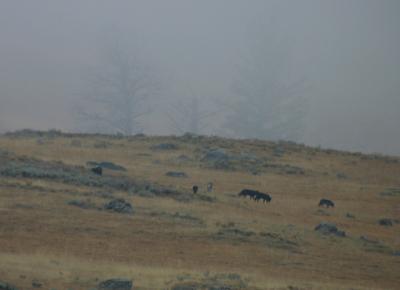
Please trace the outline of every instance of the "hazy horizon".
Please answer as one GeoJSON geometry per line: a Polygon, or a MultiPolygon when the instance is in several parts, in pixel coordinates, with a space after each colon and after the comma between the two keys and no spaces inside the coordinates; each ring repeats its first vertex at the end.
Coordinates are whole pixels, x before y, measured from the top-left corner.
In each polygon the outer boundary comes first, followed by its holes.
{"type": "Polygon", "coordinates": [[[400,2],[395,0],[319,1],[315,0],[295,1],[121,1],[2,1],[0,7],[0,132],[27,128],[45,130],[53,128],[72,132],[84,130],[84,126],[76,120],[74,109],[93,89],[89,80],[94,71],[107,68],[107,50],[117,42],[127,53],[145,65],[154,80],[156,89],[146,101],[146,113],[140,120],[143,132],[152,135],[180,134],[169,119],[186,125],[185,115],[177,116],[196,98],[199,111],[205,116],[199,133],[236,137],[244,137],[229,130],[224,124],[230,108],[237,98],[234,88],[242,76],[243,66],[263,64],[263,52],[273,65],[279,57],[276,53],[284,53],[285,67],[279,72],[282,83],[288,84],[299,79],[305,79],[306,89],[301,92],[305,99],[304,129],[296,141],[311,145],[347,150],[400,155],[400,21],[398,17],[400,2]]]}

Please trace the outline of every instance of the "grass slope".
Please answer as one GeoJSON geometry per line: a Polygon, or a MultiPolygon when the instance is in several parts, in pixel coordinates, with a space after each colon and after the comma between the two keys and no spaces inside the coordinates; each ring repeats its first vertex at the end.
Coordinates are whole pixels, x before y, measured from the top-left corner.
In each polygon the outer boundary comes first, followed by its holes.
{"type": "Polygon", "coordinates": [[[126,138],[115,136],[64,134],[55,131],[45,132],[24,131],[0,136],[0,282],[6,282],[20,289],[33,289],[32,282],[40,283],[43,289],[92,289],[105,279],[119,277],[132,279],[136,289],[397,289],[400,279],[400,223],[400,162],[398,158],[313,148],[289,142],[272,143],[255,140],[236,140],[188,135],[181,137],[154,137],[138,136],[126,138]],[[245,187],[267,192],[273,197],[269,205],[238,197],[237,193],[245,187]],[[102,210],[103,205],[114,198],[122,198],[133,205],[134,214],[130,215],[102,210]],[[87,161],[108,161],[124,167],[126,171],[104,169],[104,175],[100,177],[90,172],[87,161]],[[319,222],[330,222],[346,232],[345,238],[319,234],[313,230],[319,222]],[[335,201],[335,209],[317,208],[321,197],[335,201]],[[224,153],[226,158],[218,161],[204,157],[210,152],[224,153]],[[180,178],[165,176],[168,171],[186,172],[187,177],[180,178]],[[386,217],[393,221],[393,226],[381,226],[377,221],[386,217]],[[199,195],[193,195],[190,190],[194,184],[200,185],[199,195]],[[214,192],[206,191],[207,182],[214,182],[214,192]],[[174,144],[163,149],[158,144],[174,144]]]}

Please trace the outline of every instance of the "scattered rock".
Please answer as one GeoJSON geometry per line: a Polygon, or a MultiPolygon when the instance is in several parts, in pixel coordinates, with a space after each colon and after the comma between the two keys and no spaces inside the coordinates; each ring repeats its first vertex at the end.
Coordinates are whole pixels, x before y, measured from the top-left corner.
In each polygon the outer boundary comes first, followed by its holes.
{"type": "Polygon", "coordinates": [[[34,280],[32,282],[32,287],[35,288],[41,288],[42,287],[42,283],[38,282],[40,281],[34,280]]]}
{"type": "Polygon", "coordinates": [[[202,159],[202,161],[220,162],[225,161],[229,161],[230,157],[229,156],[225,151],[224,149],[218,148],[217,149],[213,149],[206,152],[202,159]]]}
{"type": "Polygon", "coordinates": [[[132,214],[133,212],[133,208],[131,204],[127,202],[123,199],[114,199],[104,205],[104,209],[120,213],[128,214],[132,214]]]}
{"type": "Polygon", "coordinates": [[[164,175],[171,177],[185,178],[188,177],[186,173],[184,172],[180,172],[170,171],[168,172],[164,175]]]}
{"type": "Polygon", "coordinates": [[[160,144],[154,145],[150,148],[153,150],[177,150],[178,148],[179,147],[175,144],[171,143],[162,143],[160,144]]]}
{"type": "Polygon", "coordinates": [[[341,172],[338,172],[336,175],[337,178],[340,179],[346,179],[349,177],[347,175],[341,172]]]}
{"type": "Polygon", "coordinates": [[[95,166],[97,167],[91,168],[91,170],[94,174],[99,175],[101,176],[102,174],[102,167],[98,166],[95,166]]]}
{"type": "Polygon", "coordinates": [[[0,290],[19,290],[15,287],[14,287],[7,283],[3,282],[0,281],[0,290]]]}
{"type": "Polygon", "coordinates": [[[325,235],[334,235],[340,237],[344,237],[346,236],[344,231],[339,231],[335,224],[331,223],[326,223],[324,222],[317,225],[314,230],[319,232],[325,235]]]}
{"type": "Polygon", "coordinates": [[[384,219],[381,219],[378,221],[380,225],[385,226],[393,226],[393,222],[392,220],[387,218],[382,218],[384,219]]]}
{"type": "Polygon", "coordinates": [[[235,168],[233,164],[234,158],[227,153],[226,153],[224,149],[220,148],[215,148],[217,149],[207,149],[204,153],[203,151],[203,155],[200,160],[207,163],[207,166],[215,169],[226,170],[234,170],[235,168]]]}
{"type": "Polygon", "coordinates": [[[265,169],[267,167],[266,163],[268,159],[266,158],[261,158],[255,154],[244,151],[240,152],[228,152],[223,148],[219,147],[215,148],[210,148],[203,146],[199,151],[200,155],[197,156],[199,160],[209,168],[232,171],[233,170],[239,170],[246,171],[252,174],[257,175],[261,173],[264,165],[265,169]]]}
{"type": "Polygon", "coordinates": [[[2,156],[0,164],[0,176],[23,178],[46,179],[76,185],[80,185],[120,190],[128,190],[137,183],[135,180],[126,176],[100,176],[91,172],[91,171],[84,167],[67,165],[61,162],[50,162],[22,156],[2,156]]]}
{"type": "Polygon", "coordinates": [[[131,290],[133,286],[133,284],[131,280],[125,279],[110,279],[100,283],[98,286],[98,290],[131,290]]]}

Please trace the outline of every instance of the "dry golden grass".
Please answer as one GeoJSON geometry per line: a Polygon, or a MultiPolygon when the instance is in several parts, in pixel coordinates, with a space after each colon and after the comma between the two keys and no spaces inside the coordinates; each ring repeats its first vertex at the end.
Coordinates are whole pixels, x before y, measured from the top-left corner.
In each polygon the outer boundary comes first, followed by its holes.
{"type": "Polygon", "coordinates": [[[67,204],[72,199],[88,200],[100,207],[107,201],[103,197],[83,195],[100,189],[81,187],[43,179],[11,178],[0,176],[0,279],[23,289],[32,289],[32,280],[39,280],[45,289],[90,289],[106,278],[121,277],[132,278],[136,289],[168,289],[180,281],[205,281],[210,277],[219,273],[238,273],[249,289],[342,289],[398,289],[400,278],[400,259],[387,251],[400,251],[400,224],[389,227],[380,226],[377,221],[381,218],[400,219],[400,196],[384,197],[378,194],[387,188],[400,187],[400,162],[388,162],[387,158],[318,150],[296,145],[287,145],[282,158],[272,157],[272,143],[257,141],[238,141],[207,137],[197,142],[187,142],[175,137],[157,137],[112,139],[98,136],[85,136],[48,138],[39,143],[36,138],[1,136],[0,149],[48,161],[61,161],[66,164],[85,166],[87,161],[111,161],[129,169],[122,173],[105,170],[106,175],[126,175],[137,180],[144,180],[175,188],[190,195],[192,184],[199,184],[201,193],[216,198],[214,202],[199,201],[181,202],[171,198],[159,197],[148,198],[117,191],[112,192],[113,196],[123,198],[133,204],[135,212],[132,216],[91,209],[82,209],[67,204]],[[195,161],[180,164],[174,161],[180,155],[194,156],[205,146],[212,147],[224,147],[231,152],[250,152],[260,157],[272,158],[273,162],[301,167],[306,170],[306,175],[291,175],[268,171],[253,175],[245,171],[228,171],[205,168],[195,161]],[[252,188],[270,193],[273,199],[269,205],[237,197],[237,193],[244,188],[252,188]],[[347,238],[327,237],[314,232],[314,227],[321,221],[332,222],[347,233],[347,238]],[[386,248],[380,251],[368,251],[359,239],[361,235],[380,241],[386,248]],[[283,248],[259,234],[269,233],[297,244],[293,247],[283,248]],[[151,146],[160,143],[178,143],[179,150],[150,150],[151,146]],[[320,198],[329,198],[335,202],[336,208],[319,211],[318,204],[320,198]],[[185,171],[189,178],[173,178],[165,176],[166,171],[185,171]],[[229,234],[229,228],[252,233],[247,236],[229,234]],[[211,193],[205,193],[205,185],[212,180],[216,190],[211,193]],[[196,221],[176,217],[176,213],[192,217],[196,221]],[[71,140],[79,140],[82,146],[71,146],[71,140]],[[338,178],[337,173],[344,173],[349,178],[338,178]],[[346,217],[347,212],[353,214],[355,219],[346,217]],[[94,144],[105,143],[104,149],[94,144]]]}

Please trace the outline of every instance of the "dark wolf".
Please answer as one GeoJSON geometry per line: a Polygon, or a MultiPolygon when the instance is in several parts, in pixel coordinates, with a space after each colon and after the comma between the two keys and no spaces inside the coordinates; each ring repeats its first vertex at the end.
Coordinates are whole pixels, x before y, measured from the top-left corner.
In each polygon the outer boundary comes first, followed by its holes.
{"type": "Polygon", "coordinates": [[[327,208],[332,207],[336,206],[333,204],[335,203],[330,200],[326,199],[321,199],[319,203],[319,206],[326,206],[327,208]]]}
{"type": "Polygon", "coordinates": [[[264,204],[266,202],[271,202],[272,199],[270,195],[265,193],[258,192],[255,197],[255,199],[258,203],[259,200],[262,200],[264,204]]]}
{"type": "Polygon", "coordinates": [[[244,189],[237,195],[242,196],[247,197],[247,196],[251,198],[249,199],[255,199],[256,195],[260,192],[253,190],[248,189],[244,189]]]}

